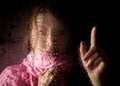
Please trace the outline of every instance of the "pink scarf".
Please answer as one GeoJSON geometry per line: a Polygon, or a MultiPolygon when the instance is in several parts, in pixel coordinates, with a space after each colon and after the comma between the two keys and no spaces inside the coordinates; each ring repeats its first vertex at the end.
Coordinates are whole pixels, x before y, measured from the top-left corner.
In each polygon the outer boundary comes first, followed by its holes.
{"type": "Polygon", "coordinates": [[[28,54],[26,58],[22,60],[24,61],[22,63],[17,65],[9,66],[6,68],[5,69],[0,75],[0,86],[37,86],[38,84],[38,78],[39,74],[41,74],[45,69],[53,67],[58,67],[60,66],[63,70],[65,72],[69,72],[71,69],[73,65],[73,60],[71,56],[70,55],[66,55],[57,57],[54,56],[54,57],[47,54],[41,55],[35,55],[31,52],[32,53],[28,54]]]}

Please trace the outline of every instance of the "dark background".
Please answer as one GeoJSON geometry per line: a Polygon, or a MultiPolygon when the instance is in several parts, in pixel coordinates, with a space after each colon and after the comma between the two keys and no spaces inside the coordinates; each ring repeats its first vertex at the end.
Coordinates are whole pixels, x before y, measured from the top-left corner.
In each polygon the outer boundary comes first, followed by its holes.
{"type": "MultiPolygon", "coordinates": [[[[120,59],[119,52],[119,46],[120,46],[119,42],[120,36],[119,37],[120,21],[120,12],[119,14],[120,8],[120,3],[117,1],[83,1],[77,0],[79,1],[72,0],[74,1],[70,0],[67,1],[61,0],[61,2],[64,2],[71,12],[71,16],[72,14],[74,17],[75,22],[78,25],[76,31],[80,31],[79,28],[79,23],[83,29],[82,32],[83,30],[82,36],[83,34],[83,39],[88,45],[89,43],[90,37],[89,39],[91,29],[95,24],[97,27],[97,41],[98,45],[105,49],[108,53],[108,55],[110,59],[109,69],[108,74],[112,83],[115,86],[117,86],[114,84],[118,84],[118,79],[115,78],[119,78],[119,64],[120,66],[119,57],[120,59]]],[[[14,15],[17,20],[17,15],[24,10],[28,10],[26,9],[32,4],[36,3],[35,0],[1,0],[0,3],[0,46],[2,47],[4,44],[5,40],[9,38],[10,34],[9,33],[8,35],[9,31],[15,30],[15,28],[16,26],[12,24],[9,23],[14,20],[14,15]],[[7,33],[7,38],[6,36],[7,33]],[[8,26],[10,27],[7,27],[8,26]]],[[[0,65],[2,66],[3,64],[1,63],[0,65]]],[[[0,52],[2,52],[1,50],[0,52]]],[[[5,66],[7,66],[6,64],[5,66]]],[[[19,21],[19,18],[18,19],[19,21]]],[[[19,36],[19,33],[18,34],[19,36]]]]}

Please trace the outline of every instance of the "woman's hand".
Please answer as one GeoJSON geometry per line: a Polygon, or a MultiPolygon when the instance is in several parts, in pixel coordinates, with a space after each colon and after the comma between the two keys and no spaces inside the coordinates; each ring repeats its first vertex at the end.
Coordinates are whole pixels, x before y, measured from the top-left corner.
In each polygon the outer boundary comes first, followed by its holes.
{"type": "Polygon", "coordinates": [[[105,54],[105,52],[104,52],[97,47],[96,44],[96,27],[93,27],[92,31],[91,32],[91,45],[89,50],[87,52],[86,48],[86,44],[82,41],[80,44],[80,55],[83,65],[83,66],[85,69],[93,85],[94,86],[101,86],[102,82],[101,80],[102,74],[103,73],[105,68],[106,68],[106,60],[107,56],[105,54]]]}
{"type": "Polygon", "coordinates": [[[61,72],[63,71],[59,69],[49,68],[50,69],[46,69],[43,74],[41,74],[39,75],[38,86],[59,86],[61,84],[65,77],[63,72],[61,72]]]}

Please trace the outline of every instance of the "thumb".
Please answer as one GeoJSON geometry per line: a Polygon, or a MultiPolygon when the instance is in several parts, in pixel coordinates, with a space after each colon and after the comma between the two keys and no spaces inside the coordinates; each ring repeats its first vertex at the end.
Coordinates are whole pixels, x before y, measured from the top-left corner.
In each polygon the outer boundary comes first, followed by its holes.
{"type": "Polygon", "coordinates": [[[81,41],[80,46],[80,58],[83,59],[85,58],[83,58],[86,53],[87,53],[86,46],[85,42],[83,41],[81,41]]]}

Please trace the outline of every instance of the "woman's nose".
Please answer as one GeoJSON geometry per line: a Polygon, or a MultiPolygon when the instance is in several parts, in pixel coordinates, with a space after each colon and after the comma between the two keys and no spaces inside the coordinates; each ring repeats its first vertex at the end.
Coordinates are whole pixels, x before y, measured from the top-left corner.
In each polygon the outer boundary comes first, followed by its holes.
{"type": "Polygon", "coordinates": [[[57,45],[56,37],[55,37],[51,35],[50,34],[47,38],[47,40],[46,44],[47,50],[48,52],[52,52],[56,51],[57,45]]]}

